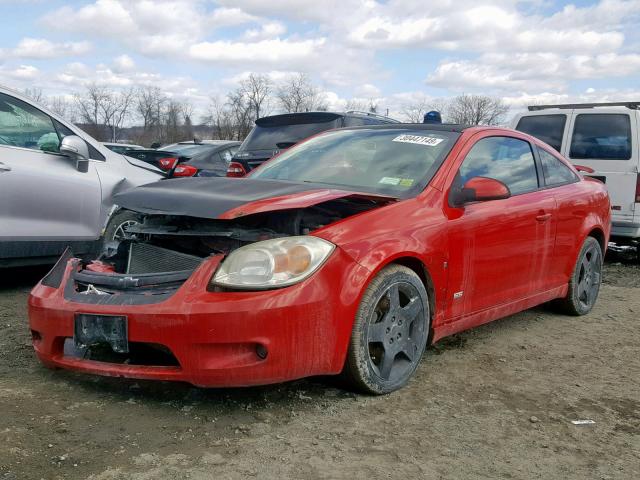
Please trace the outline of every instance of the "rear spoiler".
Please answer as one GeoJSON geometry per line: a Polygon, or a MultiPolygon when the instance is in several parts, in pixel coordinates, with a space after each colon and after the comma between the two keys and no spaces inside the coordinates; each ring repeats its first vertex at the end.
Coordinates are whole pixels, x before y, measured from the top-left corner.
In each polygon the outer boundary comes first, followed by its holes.
{"type": "Polygon", "coordinates": [[[290,125],[316,123],[323,123],[333,121],[341,117],[342,115],[330,112],[304,112],[300,113],[293,113],[269,116],[260,118],[255,121],[256,125],[263,127],[273,127],[285,125],[290,125]]]}

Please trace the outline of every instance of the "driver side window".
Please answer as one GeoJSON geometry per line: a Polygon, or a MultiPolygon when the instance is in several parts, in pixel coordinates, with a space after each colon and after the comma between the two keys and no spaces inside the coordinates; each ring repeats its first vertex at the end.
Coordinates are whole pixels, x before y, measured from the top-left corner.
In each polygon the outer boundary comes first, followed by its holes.
{"type": "Polygon", "coordinates": [[[51,118],[36,108],[16,98],[0,93],[0,145],[5,145],[57,153],[60,145],[60,138],[51,118]]]}
{"type": "Polygon", "coordinates": [[[508,186],[512,196],[536,190],[539,186],[534,157],[529,143],[519,139],[508,137],[487,137],[478,141],[469,152],[459,170],[459,181],[461,186],[473,177],[486,177],[498,180],[508,186]]]}

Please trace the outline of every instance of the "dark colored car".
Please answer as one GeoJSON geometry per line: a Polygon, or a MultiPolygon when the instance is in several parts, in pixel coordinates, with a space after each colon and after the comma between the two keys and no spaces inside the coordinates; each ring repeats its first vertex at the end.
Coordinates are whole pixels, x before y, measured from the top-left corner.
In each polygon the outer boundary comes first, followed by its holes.
{"type": "Polygon", "coordinates": [[[240,141],[216,140],[207,140],[197,141],[193,140],[171,144],[156,150],[136,150],[128,151],[126,155],[145,161],[165,171],[171,172],[171,176],[180,177],[205,176],[225,176],[232,157],[240,145],[240,141]]]}
{"type": "Polygon", "coordinates": [[[310,112],[283,114],[265,117],[256,120],[255,125],[234,156],[227,172],[228,177],[241,177],[281,151],[289,148],[304,139],[330,129],[359,126],[385,124],[394,124],[399,122],[391,118],[371,113],[363,112],[349,111],[344,113],[326,112],[310,112]]]}
{"type": "MultiPolygon", "coordinates": [[[[610,201],[604,183],[580,175],[568,161],[544,143],[525,134],[503,128],[402,124],[338,129],[305,140],[242,179],[222,178],[171,179],[138,187],[116,195],[117,205],[138,213],[141,222],[127,230],[136,236],[125,239],[94,260],[78,258],[68,252],[33,290],[29,299],[30,329],[36,354],[45,365],[106,376],[182,381],[211,388],[265,384],[318,375],[341,374],[352,387],[379,395],[405,386],[417,368],[427,345],[444,337],[550,301],[569,314],[584,315],[595,305],[602,277],[602,263],[611,227],[610,201]]],[[[571,331],[571,324],[557,322],[555,329],[571,331]]]]}

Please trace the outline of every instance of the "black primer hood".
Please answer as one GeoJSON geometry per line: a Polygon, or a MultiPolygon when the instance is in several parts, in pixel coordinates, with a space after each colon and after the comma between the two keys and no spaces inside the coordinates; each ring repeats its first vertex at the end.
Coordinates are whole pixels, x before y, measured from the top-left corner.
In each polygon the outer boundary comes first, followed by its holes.
{"type": "Polygon", "coordinates": [[[187,216],[212,219],[223,218],[232,218],[262,211],[276,210],[288,208],[297,208],[336,198],[351,196],[363,197],[385,202],[395,199],[378,195],[332,189],[322,185],[274,180],[265,180],[246,178],[239,179],[224,177],[199,177],[195,178],[169,179],[137,187],[114,196],[114,203],[123,208],[149,214],[187,216]],[[299,194],[299,199],[290,197],[299,194]],[[274,198],[273,203],[267,200],[274,198]],[[285,200],[277,197],[287,197],[285,200]]]}

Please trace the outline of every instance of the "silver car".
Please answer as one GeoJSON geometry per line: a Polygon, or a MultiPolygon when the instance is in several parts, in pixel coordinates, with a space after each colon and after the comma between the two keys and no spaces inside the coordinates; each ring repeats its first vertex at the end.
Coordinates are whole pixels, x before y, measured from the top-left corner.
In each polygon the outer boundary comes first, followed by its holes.
{"type": "Polygon", "coordinates": [[[136,186],[153,182],[164,177],[160,171],[146,163],[113,152],[76,127],[15,91],[0,87],[0,267],[52,263],[69,245],[76,254],[90,253],[99,248],[105,239],[117,238],[135,218],[131,212],[119,211],[113,204],[113,195],[136,186]]]}

